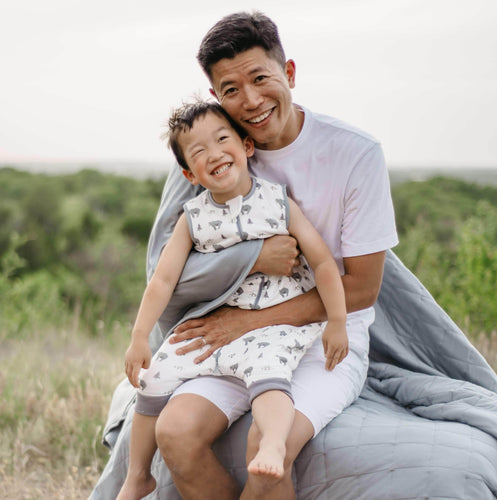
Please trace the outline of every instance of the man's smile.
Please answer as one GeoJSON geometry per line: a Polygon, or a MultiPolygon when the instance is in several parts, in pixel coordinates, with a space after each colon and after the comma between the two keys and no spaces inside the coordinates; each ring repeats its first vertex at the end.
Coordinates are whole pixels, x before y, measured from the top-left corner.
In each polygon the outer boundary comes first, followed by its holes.
{"type": "Polygon", "coordinates": [[[274,108],[273,108],[253,118],[245,120],[249,123],[252,124],[257,124],[261,122],[271,115],[272,111],[273,113],[274,108]]]}

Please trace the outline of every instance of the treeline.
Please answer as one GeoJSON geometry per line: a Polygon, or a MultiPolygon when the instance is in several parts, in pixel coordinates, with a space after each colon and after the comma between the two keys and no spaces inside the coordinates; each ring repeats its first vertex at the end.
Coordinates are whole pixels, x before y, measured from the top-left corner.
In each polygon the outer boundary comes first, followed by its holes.
{"type": "MultiPolygon", "coordinates": [[[[164,180],[140,180],[86,170],[70,175],[50,176],[3,168],[0,174],[0,337],[14,336],[30,330],[47,326],[62,326],[73,320],[93,333],[104,333],[115,325],[131,321],[135,314],[145,283],[144,267],[147,241],[159,202],[164,180]]],[[[421,182],[407,182],[392,187],[401,244],[394,251],[423,283],[454,320],[469,334],[490,333],[497,326],[497,189],[440,177],[421,182]]]]}

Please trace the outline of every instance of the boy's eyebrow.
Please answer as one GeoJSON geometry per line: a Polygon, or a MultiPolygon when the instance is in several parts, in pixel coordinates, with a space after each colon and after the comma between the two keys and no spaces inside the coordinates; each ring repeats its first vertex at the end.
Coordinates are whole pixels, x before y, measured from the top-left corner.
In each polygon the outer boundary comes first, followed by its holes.
{"type": "MultiPolygon", "coordinates": [[[[222,125],[212,132],[214,133],[212,134],[217,134],[223,130],[230,131],[232,130],[230,126],[226,125],[222,125]]],[[[196,141],[187,146],[186,151],[190,151],[194,148],[200,145],[201,145],[199,141],[196,141]]]]}

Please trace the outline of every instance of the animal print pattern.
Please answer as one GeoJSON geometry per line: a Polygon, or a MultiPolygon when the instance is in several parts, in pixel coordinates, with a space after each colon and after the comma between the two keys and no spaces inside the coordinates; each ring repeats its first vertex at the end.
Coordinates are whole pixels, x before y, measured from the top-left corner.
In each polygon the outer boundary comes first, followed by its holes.
{"type": "MultiPolygon", "coordinates": [[[[271,378],[282,378],[290,381],[292,373],[307,350],[324,329],[325,323],[313,323],[302,327],[290,325],[274,325],[254,330],[218,349],[209,358],[197,365],[192,361],[200,354],[197,350],[182,356],[176,355],[175,351],[183,345],[188,344],[191,340],[176,344],[170,344],[167,339],[153,358],[149,369],[141,371],[139,392],[142,396],[149,397],[170,395],[182,382],[199,376],[212,375],[230,375],[242,379],[248,387],[255,382],[271,378]]],[[[210,347],[204,346],[200,352],[204,352],[210,347]]]]}
{"type": "Polygon", "coordinates": [[[206,190],[196,197],[184,204],[184,211],[187,218],[194,247],[197,251],[207,253],[223,249],[245,240],[266,238],[278,234],[288,234],[288,201],[286,193],[286,188],[282,185],[273,183],[252,176],[252,188],[248,195],[230,200],[225,204],[219,204],[214,201],[210,192],[206,190]]]}

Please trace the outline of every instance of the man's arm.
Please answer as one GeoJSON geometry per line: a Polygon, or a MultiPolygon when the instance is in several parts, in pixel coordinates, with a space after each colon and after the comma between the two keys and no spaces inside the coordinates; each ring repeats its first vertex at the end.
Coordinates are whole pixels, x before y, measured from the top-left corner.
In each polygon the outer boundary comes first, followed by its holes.
{"type": "MultiPolygon", "coordinates": [[[[218,348],[231,342],[251,330],[277,324],[289,324],[300,326],[315,322],[327,320],[326,312],[316,288],[306,293],[287,301],[271,307],[259,310],[243,310],[239,308],[224,306],[204,317],[187,321],[175,329],[176,337],[171,341],[175,343],[188,339],[199,338],[198,342],[194,342],[177,350],[178,354],[184,354],[200,348],[203,344],[199,337],[204,337],[211,348],[202,355],[196,358],[196,362],[200,362],[207,358],[218,348]]],[[[372,306],[375,302],[381,286],[385,251],[372,254],[344,258],[345,275],[341,277],[345,292],[347,312],[352,312],[372,306]]],[[[257,266],[264,268],[266,264],[261,260],[257,266]]],[[[268,244],[274,237],[264,241],[264,245],[268,244]]],[[[273,251],[278,252],[273,245],[273,251]]]]}

